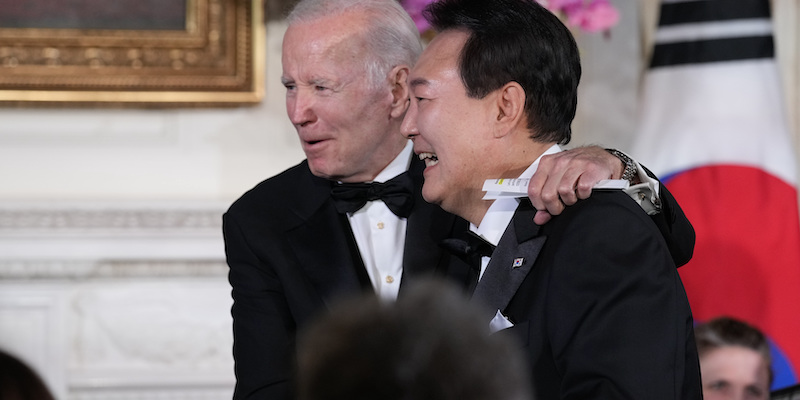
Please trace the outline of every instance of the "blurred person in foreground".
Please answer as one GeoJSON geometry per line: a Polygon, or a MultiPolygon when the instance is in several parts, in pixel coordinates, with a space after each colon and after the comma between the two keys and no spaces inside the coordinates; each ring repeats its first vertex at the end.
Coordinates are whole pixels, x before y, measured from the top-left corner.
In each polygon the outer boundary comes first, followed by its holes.
{"type": "Polygon", "coordinates": [[[24,362],[15,356],[0,349],[0,400],[53,400],[55,399],[37,372],[24,362]]]}
{"type": "Polygon", "coordinates": [[[770,388],[773,378],[770,348],[766,337],[760,330],[745,322],[729,317],[718,317],[695,326],[695,336],[699,354],[704,396],[705,400],[765,400],[770,398],[770,388]]]}
{"type": "Polygon", "coordinates": [[[396,302],[381,301],[373,296],[364,296],[336,305],[329,313],[311,325],[300,337],[298,347],[298,391],[300,400],[531,400],[531,394],[525,362],[511,336],[490,335],[489,329],[460,289],[444,281],[430,280],[411,286],[405,296],[396,302]]]}
{"type": "Polygon", "coordinates": [[[505,330],[520,339],[530,367],[532,385],[539,399],[700,399],[702,395],[691,309],[671,254],[658,228],[637,203],[620,190],[598,190],[540,226],[531,224],[536,210],[526,198],[505,197],[500,193],[485,193],[484,184],[533,176],[543,155],[561,152],[559,145],[569,143],[577,101],[577,88],[581,71],[577,46],[568,29],[550,12],[533,0],[440,0],[429,5],[423,14],[437,32],[408,76],[412,101],[400,131],[414,141],[414,151],[425,160],[423,198],[471,222],[471,230],[486,241],[490,254],[484,255],[472,300],[484,308],[484,320],[495,331],[505,330]]]}

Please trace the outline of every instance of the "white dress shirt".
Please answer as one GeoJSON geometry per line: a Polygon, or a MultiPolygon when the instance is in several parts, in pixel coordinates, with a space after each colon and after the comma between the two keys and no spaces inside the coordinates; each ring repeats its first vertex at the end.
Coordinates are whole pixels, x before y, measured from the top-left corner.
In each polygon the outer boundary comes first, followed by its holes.
{"type": "MultiPolygon", "coordinates": [[[[347,214],[358,248],[376,294],[382,299],[395,300],[397,296],[402,275],[403,255],[406,235],[407,219],[398,217],[380,200],[366,202],[364,207],[354,213],[347,214]]],[[[395,159],[382,171],[375,177],[374,182],[385,182],[407,171],[410,165],[413,148],[413,143],[409,140],[407,145],[395,159]]]]}

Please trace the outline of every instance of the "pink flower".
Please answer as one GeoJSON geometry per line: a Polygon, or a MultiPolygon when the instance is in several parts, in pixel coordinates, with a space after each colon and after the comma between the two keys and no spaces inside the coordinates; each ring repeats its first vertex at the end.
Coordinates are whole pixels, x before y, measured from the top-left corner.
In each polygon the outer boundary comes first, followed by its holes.
{"type": "Polygon", "coordinates": [[[427,5],[436,0],[401,0],[401,4],[406,10],[409,14],[416,25],[420,33],[423,33],[429,29],[430,29],[430,25],[425,19],[422,15],[422,12],[427,5]]]}
{"type": "Polygon", "coordinates": [[[583,4],[584,0],[536,0],[541,4],[551,11],[556,12],[562,11],[564,9],[573,7],[577,6],[579,7],[583,4]]]}
{"type": "MultiPolygon", "coordinates": [[[[590,32],[607,31],[619,21],[619,13],[608,0],[535,0],[555,14],[562,14],[566,19],[566,24],[590,32]]],[[[430,24],[422,17],[422,12],[426,6],[436,0],[401,0],[402,5],[415,23],[421,34],[430,29],[430,24]]]]}
{"type": "Polygon", "coordinates": [[[596,0],[587,6],[587,18],[585,18],[581,27],[587,31],[592,32],[605,31],[616,25],[620,17],[619,12],[606,0],[596,0]]]}
{"type": "Polygon", "coordinates": [[[570,7],[564,10],[568,20],[568,25],[576,26],[588,32],[593,32],[606,31],[615,25],[619,20],[619,12],[606,0],[590,0],[580,7],[570,7]]]}

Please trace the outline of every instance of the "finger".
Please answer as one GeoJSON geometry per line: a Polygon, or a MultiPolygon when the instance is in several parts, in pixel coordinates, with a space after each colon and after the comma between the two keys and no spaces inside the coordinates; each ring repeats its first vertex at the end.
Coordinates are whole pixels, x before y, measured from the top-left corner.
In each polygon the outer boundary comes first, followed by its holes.
{"type": "Polygon", "coordinates": [[[590,197],[593,188],[597,183],[600,179],[595,180],[593,179],[584,179],[584,175],[582,175],[579,178],[574,191],[579,199],[586,199],[590,197]]]}
{"type": "Polygon", "coordinates": [[[530,199],[533,206],[538,210],[545,209],[544,203],[541,197],[542,191],[547,178],[547,174],[538,170],[531,178],[529,182],[528,191],[528,195],[530,199]]]}
{"type": "Polygon", "coordinates": [[[575,204],[578,200],[578,196],[576,193],[576,186],[581,177],[579,169],[571,168],[564,173],[558,185],[558,192],[562,202],[567,206],[575,204]]]}
{"type": "Polygon", "coordinates": [[[537,210],[546,210],[546,202],[545,197],[548,197],[552,202],[552,196],[557,196],[557,193],[545,193],[545,187],[549,179],[551,179],[550,174],[554,165],[553,161],[555,157],[549,156],[545,156],[540,159],[539,166],[529,181],[528,194],[532,204],[537,210]]]}
{"type": "Polygon", "coordinates": [[[552,216],[548,213],[545,211],[537,211],[534,217],[534,223],[538,225],[543,225],[548,222],[551,218],[552,216]]]}
{"type": "Polygon", "coordinates": [[[544,161],[547,174],[546,180],[543,183],[539,197],[542,207],[536,207],[540,210],[545,210],[552,215],[557,215],[561,213],[565,206],[561,199],[560,187],[564,179],[564,175],[569,171],[572,158],[568,153],[559,153],[544,157],[540,161],[540,165],[544,161]]]}
{"type": "Polygon", "coordinates": [[[552,215],[558,215],[564,210],[565,205],[562,201],[561,195],[559,192],[559,186],[563,178],[563,174],[559,174],[558,172],[554,172],[544,184],[540,197],[544,205],[544,209],[552,215]]]}

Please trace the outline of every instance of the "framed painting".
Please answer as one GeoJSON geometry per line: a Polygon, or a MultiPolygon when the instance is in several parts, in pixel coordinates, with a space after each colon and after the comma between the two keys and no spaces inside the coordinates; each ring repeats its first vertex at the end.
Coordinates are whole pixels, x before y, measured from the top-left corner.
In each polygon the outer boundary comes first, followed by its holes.
{"type": "Polygon", "coordinates": [[[0,105],[60,105],[91,106],[114,105],[155,107],[162,106],[216,106],[253,104],[262,100],[265,48],[264,8],[261,0],[0,0],[0,105]]]}

